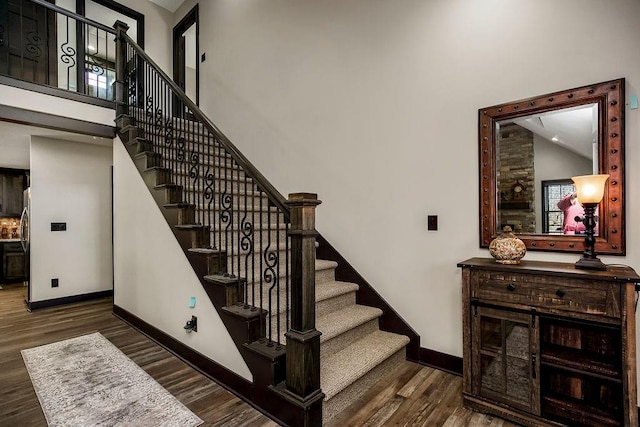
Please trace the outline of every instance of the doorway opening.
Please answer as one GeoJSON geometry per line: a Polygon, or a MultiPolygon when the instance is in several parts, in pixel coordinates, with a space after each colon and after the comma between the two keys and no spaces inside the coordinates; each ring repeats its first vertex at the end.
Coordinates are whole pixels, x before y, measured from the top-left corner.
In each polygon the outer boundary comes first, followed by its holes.
{"type": "MultiPolygon", "coordinates": [[[[173,66],[174,80],[176,83],[196,105],[199,105],[199,33],[198,4],[186,14],[186,15],[173,29],[173,66]]],[[[174,110],[178,115],[183,116],[186,109],[179,100],[174,99],[174,110]]]]}

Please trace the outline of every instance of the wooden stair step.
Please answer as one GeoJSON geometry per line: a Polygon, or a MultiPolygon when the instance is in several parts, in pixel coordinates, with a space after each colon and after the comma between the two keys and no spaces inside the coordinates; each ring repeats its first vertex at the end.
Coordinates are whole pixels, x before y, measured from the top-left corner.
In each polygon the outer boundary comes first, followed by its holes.
{"type": "Polygon", "coordinates": [[[350,305],[354,305],[356,297],[355,295],[359,288],[357,284],[348,282],[336,281],[322,283],[316,286],[316,317],[319,318],[330,313],[337,311],[350,305]]]}
{"type": "Polygon", "coordinates": [[[316,329],[322,332],[321,342],[327,341],[355,327],[368,321],[379,317],[384,313],[378,308],[361,305],[354,305],[331,313],[321,316],[316,319],[316,329]]]}
{"type": "Polygon", "coordinates": [[[325,401],[329,400],[377,366],[403,348],[409,343],[409,338],[405,336],[378,330],[353,343],[339,352],[321,357],[321,387],[325,395],[325,401]]]}

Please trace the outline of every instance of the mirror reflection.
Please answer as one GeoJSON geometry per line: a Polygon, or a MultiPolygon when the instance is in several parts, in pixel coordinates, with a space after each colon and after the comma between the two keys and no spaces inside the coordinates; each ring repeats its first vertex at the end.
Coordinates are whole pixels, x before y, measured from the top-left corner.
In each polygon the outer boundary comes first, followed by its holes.
{"type": "Polygon", "coordinates": [[[500,229],[509,224],[516,233],[549,234],[578,234],[584,231],[584,224],[575,221],[575,217],[584,215],[584,211],[574,196],[575,189],[571,180],[572,176],[598,173],[598,104],[592,103],[573,107],[498,121],[495,123],[496,147],[496,183],[498,195],[497,219],[500,229]]]}

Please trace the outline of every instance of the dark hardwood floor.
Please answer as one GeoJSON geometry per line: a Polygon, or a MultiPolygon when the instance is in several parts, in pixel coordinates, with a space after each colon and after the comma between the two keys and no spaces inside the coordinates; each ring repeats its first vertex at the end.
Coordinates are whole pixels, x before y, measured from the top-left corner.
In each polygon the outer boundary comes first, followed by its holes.
{"type": "Polygon", "coordinates": [[[327,427],[360,426],[414,426],[435,427],[439,426],[454,427],[516,427],[516,425],[496,417],[473,412],[462,405],[462,378],[439,370],[409,362],[405,362],[380,381],[360,399],[328,423],[327,427]]]}
{"type": "MultiPolygon", "coordinates": [[[[19,285],[3,285],[4,290],[0,290],[0,426],[46,426],[46,422],[21,356],[21,350],[97,331],[101,333],[204,421],[204,426],[278,426],[274,422],[189,366],[113,315],[111,298],[44,309],[29,313],[24,304],[25,288],[19,285]]],[[[361,399],[329,423],[331,427],[354,426],[446,426],[511,427],[515,425],[500,419],[475,413],[462,407],[461,390],[462,378],[406,361],[381,381],[361,399]]]]}
{"type": "Polygon", "coordinates": [[[3,285],[4,289],[0,291],[0,426],[6,427],[47,426],[46,421],[21,356],[20,350],[74,337],[97,331],[103,335],[204,421],[204,426],[277,426],[277,424],[250,406],[195,370],[113,315],[111,298],[44,309],[28,313],[24,303],[24,288],[20,285],[3,285]]]}

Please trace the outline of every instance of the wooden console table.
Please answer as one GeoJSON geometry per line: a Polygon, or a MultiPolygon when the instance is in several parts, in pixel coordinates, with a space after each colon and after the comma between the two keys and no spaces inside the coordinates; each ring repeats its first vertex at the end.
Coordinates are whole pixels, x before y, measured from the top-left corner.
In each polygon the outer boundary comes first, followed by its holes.
{"type": "Polygon", "coordinates": [[[497,264],[493,259],[473,258],[458,264],[462,269],[462,288],[464,353],[463,398],[467,407],[529,426],[620,426],[637,427],[638,421],[636,373],[635,302],[635,283],[640,282],[640,278],[633,269],[626,267],[608,267],[607,271],[576,270],[573,264],[563,263],[524,261],[518,265],[497,264]]]}

